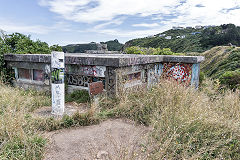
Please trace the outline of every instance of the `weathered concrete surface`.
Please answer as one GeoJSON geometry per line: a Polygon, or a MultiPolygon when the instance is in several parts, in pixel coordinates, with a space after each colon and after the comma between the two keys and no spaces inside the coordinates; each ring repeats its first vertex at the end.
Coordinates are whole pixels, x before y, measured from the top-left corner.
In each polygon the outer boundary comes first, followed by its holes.
{"type": "MultiPolygon", "coordinates": [[[[86,50],[85,53],[88,54],[120,54],[120,52],[118,51],[112,51],[98,50],[86,50]]],[[[80,54],[81,54],[81,53],[80,52],[80,54]]]]}
{"type": "MultiPolygon", "coordinates": [[[[115,54],[83,54],[85,53],[77,54],[72,54],[66,53],[65,56],[65,64],[72,64],[89,65],[104,66],[119,67],[135,65],[147,64],[152,63],[167,62],[188,63],[199,63],[203,61],[205,57],[197,56],[186,56],[154,55],[147,55],[115,54]]],[[[51,55],[31,54],[25,54],[21,55],[15,54],[8,54],[4,55],[4,60],[11,62],[16,62],[14,61],[22,62],[43,63],[50,63],[51,61],[51,55]]]]}
{"type": "Polygon", "coordinates": [[[27,90],[28,89],[34,89],[38,91],[50,91],[51,87],[50,86],[50,82],[47,83],[35,81],[21,80],[14,80],[13,83],[14,87],[19,87],[27,90]]]}
{"type": "Polygon", "coordinates": [[[163,55],[163,62],[176,63],[202,63],[200,62],[204,61],[204,57],[202,56],[183,56],[167,55],[163,55]]]}
{"type": "MultiPolygon", "coordinates": [[[[145,55],[123,54],[83,54],[85,53],[77,54],[78,53],[70,54],[65,54],[66,77],[68,85],[72,85],[70,91],[81,89],[87,89],[89,83],[100,81],[102,81],[106,90],[109,95],[115,95],[119,86],[121,80],[126,81],[125,87],[127,88],[139,85],[147,84],[148,87],[160,82],[160,77],[162,76],[166,78],[173,78],[177,81],[182,83],[183,82],[187,84],[187,86],[191,85],[197,88],[199,83],[199,65],[205,58],[201,56],[186,56],[164,55],[145,55]]],[[[18,68],[31,69],[33,74],[33,69],[40,69],[44,71],[44,81],[50,81],[49,77],[51,76],[49,66],[51,62],[51,55],[27,54],[22,55],[10,54],[6,54],[4,57],[9,67],[15,68],[15,73],[17,74],[18,68]]],[[[21,83],[19,86],[23,86],[21,83]]]]}

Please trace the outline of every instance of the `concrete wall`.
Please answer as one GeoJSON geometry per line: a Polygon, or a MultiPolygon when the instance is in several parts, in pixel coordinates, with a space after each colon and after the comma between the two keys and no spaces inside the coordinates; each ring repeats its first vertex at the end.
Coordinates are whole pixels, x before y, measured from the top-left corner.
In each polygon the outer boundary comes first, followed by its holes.
{"type": "MultiPolygon", "coordinates": [[[[192,56],[162,56],[156,55],[152,56],[148,55],[136,55],[114,54],[105,55],[99,54],[94,55],[90,54],[66,54],[65,57],[66,82],[68,85],[69,93],[75,90],[84,89],[88,90],[88,83],[99,81],[103,82],[105,90],[111,95],[115,95],[120,85],[125,88],[131,88],[137,86],[142,86],[151,87],[160,82],[160,78],[174,79],[180,83],[184,83],[188,86],[191,85],[197,88],[199,83],[200,62],[204,60],[204,57],[192,56]]],[[[14,85],[25,88],[34,88],[38,90],[50,90],[51,73],[50,66],[50,55],[15,55],[9,54],[4,57],[8,66],[14,69],[16,78],[14,85]]]]}

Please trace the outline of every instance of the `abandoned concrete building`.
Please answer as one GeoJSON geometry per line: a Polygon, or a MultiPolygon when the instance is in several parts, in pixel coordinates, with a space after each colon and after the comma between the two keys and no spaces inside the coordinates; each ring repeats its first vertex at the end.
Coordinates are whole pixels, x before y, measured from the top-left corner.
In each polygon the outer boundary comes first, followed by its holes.
{"type": "MultiPolygon", "coordinates": [[[[71,54],[65,53],[65,80],[68,85],[68,91],[79,90],[84,89],[88,90],[88,84],[92,82],[102,81],[105,90],[111,94],[115,94],[119,86],[120,82],[124,88],[128,88],[136,86],[143,86],[150,87],[160,81],[163,75],[167,78],[172,78],[187,85],[191,85],[197,88],[199,83],[200,64],[204,59],[204,57],[198,56],[183,56],[161,55],[140,55],[118,54],[83,54],[85,53],[77,54],[78,53],[71,54]]],[[[43,54],[6,54],[4,57],[8,66],[15,70],[15,85],[26,89],[29,88],[34,88],[38,90],[50,90],[51,76],[51,55],[43,54]]]]}

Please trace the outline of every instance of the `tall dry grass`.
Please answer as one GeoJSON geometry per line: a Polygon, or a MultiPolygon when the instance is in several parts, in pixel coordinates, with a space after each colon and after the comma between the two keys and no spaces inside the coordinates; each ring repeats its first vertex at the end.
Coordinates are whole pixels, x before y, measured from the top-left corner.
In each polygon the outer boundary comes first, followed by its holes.
{"type": "Polygon", "coordinates": [[[145,147],[140,155],[145,154],[148,159],[240,159],[240,92],[225,91],[224,93],[217,92],[218,84],[210,81],[205,82],[199,91],[189,87],[185,87],[169,81],[162,80],[159,85],[149,90],[142,88],[138,88],[137,91],[122,89],[114,99],[110,99],[106,97],[100,99],[99,106],[102,110],[97,109],[85,114],[76,114],[72,116],[66,116],[59,122],[53,119],[49,120],[36,120],[31,117],[31,112],[36,108],[43,106],[50,105],[50,97],[31,91],[24,91],[4,85],[0,83],[0,159],[41,159],[46,140],[38,136],[38,129],[47,130],[52,130],[74,126],[95,124],[102,120],[112,117],[126,117],[135,121],[152,127],[153,129],[150,133],[147,142],[141,146],[145,147]]]}
{"type": "Polygon", "coordinates": [[[149,90],[143,89],[138,89],[137,92],[127,92],[125,91],[119,94],[118,100],[114,100],[114,104],[110,105],[111,103],[105,99],[106,103],[102,100],[102,107],[105,108],[112,106],[116,116],[121,117],[123,116],[131,119],[143,124],[152,126],[154,128],[149,137],[149,139],[145,153],[149,155],[150,159],[240,159],[240,92],[227,91],[224,93],[219,93],[211,83],[205,84],[205,86],[198,91],[190,87],[183,86],[170,81],[161,80],[161,84],[149,90]]]}
{"type": "Polygon", "coordinates": [[[41,159],[42,151],[43,147],[46,142],[46,140],[38,136],[37,132],[31,124],[31,118],[30,113],[32,110],[41,106],[49,104],[50,98],[47,96],[39,94],[33,91],[25,91],[15,88],[10,87],[0,83],[0,92],[1,90],[0,99],[0,159],[41,159]]]}

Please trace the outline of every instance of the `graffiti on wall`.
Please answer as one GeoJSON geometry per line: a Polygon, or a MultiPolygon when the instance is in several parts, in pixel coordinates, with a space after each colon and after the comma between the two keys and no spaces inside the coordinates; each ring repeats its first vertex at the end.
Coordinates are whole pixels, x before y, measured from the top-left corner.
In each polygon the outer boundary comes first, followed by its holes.
{"type": "Polygon", "coordinates": [[[90,76],[99,77],[105,77],[106,67],[104,66],[76,66],[78,67],[74,66],[76,67],[70,66],[66,66],[66,72],[71,73],[76,73],[80,75],[90,76]]]}
{"type": "Polygon", "coordinates": [[[182,82],[187,84],[185,85],[190,85],[191,81],[192,64],[184,64],[168,63],[164,63],[163,72],[165,77],[169,79],[173,79],[179,82],[182,82]]]}
{"type": "Polygon", "coordinates": [[[138,72],[129,74],[123,76],[123,80],[127,82],[136,81],[137,80],[141,80],[141,72],[138,72]]]}
{"type": "Polygon", "coordinates": [[[62,68],[55,68],[52,70],[51,77],[52,83],[56,84],[60,84],[64,83],[64,69],[62,68]]]}
{"type": "Polygon", "coordinates": [[[66,77],[68,85],[73,85],[85,87],[88,87],[88,84],[94,82],[102,81],[102,82],[105,87],[105,78],[99,77],[95,77],[87,76],[72,74],[67,74],[66,77]]]}
{"type": "Polygon", "coordinates": [[[142,84],[141,76],[141,72],[138,72],[129,74],[123,76],[124,82],[125,82],[124,87],[127,88],[142,84]]]}
{"type": "Polygon", "coordinates": [[[156,63],[158,64],[155,64],[152,68],[148,69],[148,74],[147,72],[148,76],[148,87],[149,87],[158,83],[161,75],[162,75],[163,69],[163,65],[160,63],[156,63]]]}

